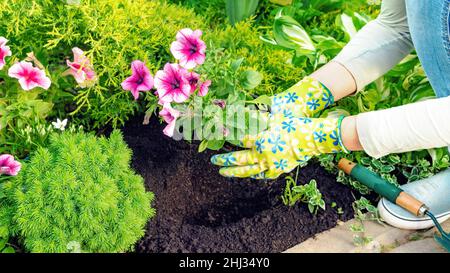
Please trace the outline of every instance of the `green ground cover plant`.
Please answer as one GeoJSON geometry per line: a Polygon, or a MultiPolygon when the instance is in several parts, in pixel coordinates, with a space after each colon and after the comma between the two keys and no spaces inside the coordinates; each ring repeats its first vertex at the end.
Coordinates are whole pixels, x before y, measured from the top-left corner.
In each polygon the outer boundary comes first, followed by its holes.
{"type": "Polygon", "coordinates": [[[91,134],[66,132],[51,135],[49,145],[37,149],[16,178],[3,182],[0,200],[0,229],[4,238],[11,236],[19,236],[26,250],[33,252],[71,252],[77,247],[84,252],[124,252],[130,250],[136,241],[143,236],[145,224],[155,212],[151,205],[153,194],[145,191],[142,178],[130,169],[131,152],[126,145],[119,131],[113,131],[109,138],[97,138],[91,134]]]}

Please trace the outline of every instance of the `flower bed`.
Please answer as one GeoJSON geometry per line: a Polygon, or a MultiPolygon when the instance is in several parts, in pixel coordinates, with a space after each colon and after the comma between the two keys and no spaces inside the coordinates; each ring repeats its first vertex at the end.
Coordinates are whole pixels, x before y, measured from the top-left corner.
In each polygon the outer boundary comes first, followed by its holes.
{"type": "MultiPolygon", "coordinates": [[[[324,155],[310,161],[280,179],[259,181],[223,178],[209,161],[214,151],[231,151],[241,144],[242,136],[265,129],[272,96],[288,88],[335,56],[356,31],[378,12],[379,6],[355,1],[296,1],[279,5],[280,1],[261,0],[259,6],[252,4],[242,15],[239,9],[227,9],[232,25],[226,20],[224,1],[168,1],[128,0],[76,1],[19,0],[0,2],[0,225],[0,252],[24,251],[47,252],[123,252],[133,250],[136,241],[146,232],[134,249],[140,252],[226,252],[231,251],[280,252],[334,225],[338,219],[345,220],[364,209],[377,213],[365,198],[351,205],[361,195],[370,193],[369,189],[337,171],[334,164],[343,154],[324,155]],[[109,134],[111,128],[122,130],[125,142],[117,131],[109,134]],[[255,17],[237,22],[250,14],[255,17]]],[[[318,117],[352,114],[395,106],[428,98],[432,92],[415,55],[411,55],[383,78],[352,97],[341,100],[324,111],[314,113],[318,117]]],[[[448,153],[443,148],[389,156],[376,160],[361,152],[346,156],[377,172],[393,183],[404,183],[426,177],[450,165],[448,153]]],[[[287,168],[285,161],[279,160],[280,169],[287,168]]],[[[222,158],[225,166],[234,159],[222,158]]]]}
{"type": "MultiPolygon", "coordinates": [[[[218,175],[218,169],[210,165],[210,158],[214,153],[210,151],[198,154],[198,144],[175,141],[159,132],[165,127],[153,118],[146,127],[142,128],[141,116],[137,116],[127,124],[123,130],[125,140],[133,151],[132,167],[144,177],[147,189],[155,193],[156,198],[154,204],[157,214],[148,224],[146,234],[136,245],[135,251],[148,253],[161,252],[267,252],[281,252],[303,241],[317,233],[335,226],[338,220],[344,221],[353,217],[352,203],[354,199],[350,188],[336,182],[336,178],[325,171],[317,164],[313,164],[303,169],[298,179],[300,183],[307,183],[312,177],[320,181],[318,186],[326,204],[326,210],[319,210],[316,215],[309,212],[307,205],[285,206],[281,199],[285,184],[284,177],[271,181],[256,181],[249,179],[228,179],[218,175]]],[[[359,197],[358,193],[353,190],[354,197],[359,197]]]]}

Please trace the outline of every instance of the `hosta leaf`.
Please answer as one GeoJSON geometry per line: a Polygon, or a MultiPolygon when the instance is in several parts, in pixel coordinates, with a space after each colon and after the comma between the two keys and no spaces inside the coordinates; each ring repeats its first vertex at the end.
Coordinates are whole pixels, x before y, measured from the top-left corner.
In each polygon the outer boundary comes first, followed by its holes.
{"type": "Polygon", "coordinates": [[[261,41],[262,39],[262,41],[272,45],[277,45],[277,43],[275,39],[268,35],[262,35],[258,38],[260,38],[261,41]]]}
{"type": "Polygon", "coordinates": [[[336,23],[345,33],[349,40],[350,39],[351,39],[356,35],[357,31],[357,30],[353,22],[353,18],[345,13],[344,13],[342,14],[336,18],[336,23]]]}
{"type": "Polygon", "coordinates": [[[433,90],[429,84],[424,84],[426,85],[420,85],[414,89],[413,90],[410,95],[409,98],[409,102],[417,102],[433,98],[435,98],[435,94],[433,90]]]}
{"type": "Polygon", "coordinates": [[[240,21],[249,17],[254,14],[258,5],[259,0],[226,0],[226,12],[229,20],[232,25],[233,25],[240,21]]]}
{"type": "Polygon", "coordinates": [[[371,18],[365,15],[355,12],[354,11],[352,18],[354,20],[352,20],[356,29],[359,30],[371,20],[371,18]]]}
{"type": "Polygon", "coordinates": [[[273,34],[277,44],[288,49],[294,49],[297,53],[305,55],[312,54],[317,50],[308,34],[305,30],[296,20],[289,16],[278,13],[275,19],[273,27],[273,34]]]}

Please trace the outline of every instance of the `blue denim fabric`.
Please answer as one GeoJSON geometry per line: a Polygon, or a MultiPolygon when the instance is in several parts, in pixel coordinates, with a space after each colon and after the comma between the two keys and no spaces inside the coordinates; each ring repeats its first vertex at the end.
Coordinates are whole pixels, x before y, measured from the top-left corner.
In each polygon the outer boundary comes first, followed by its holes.
{"type": "MultiPolygon", "coordinates": [[[[421,63],[437,97],[443,97],[450,96],[450,0],[406,0],[406,7],[408,23],[413,43],[421,63]]],[[[441,173],[448,180],[450,176],[450,171],[446,171],[441,173]]]]}
{"type": "Polygon", "coordinates": [[[413,43],[420,61],[431,84],[435,93],[439,97],[443,97],[450,96],[450,0],[406,0],[406,9],[408,22],[413,43]]]}

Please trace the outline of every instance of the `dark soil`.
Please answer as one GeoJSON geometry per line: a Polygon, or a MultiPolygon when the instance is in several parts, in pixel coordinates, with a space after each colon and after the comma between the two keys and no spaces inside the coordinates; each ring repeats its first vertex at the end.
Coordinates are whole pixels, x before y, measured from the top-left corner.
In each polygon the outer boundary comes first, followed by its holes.
{"type": "Polygon", "coordinates": [[[354,215],[351,206],[354,199],[349,188],[339,183],[318,165],[311,163],[300,171],[299,182],[303,184],[314,178],[318,181],[318,186],[327,205],[325,211],[321,210],[316,215],[312,215],[305,204],[300,203],[292,207],[286,207],[281,201],[280,197],[285,185],[285,178],[269,181],[259,181],[247,179],[228,179],[218,175],[218,168],[210,163],[209,158],[216,153],[209,151],[198,154],[198,144],[190,144],[185,141],[175,141],[162,134],[163,125],[156,119],[152,119],[149,125],[142,125],[143,117],[138,117],[127,123],[123,130],[125,139],[133,151],[133,168],[144,177],[147,189],[154,192],[156,197],[154,205],[158,214],[148,223],[146,235],[136,245],[136,252],[281,252],[311,237],[320,232],[334,227],[338,220],[348,220],[354,215]],[[338,215],[337,210],[340,206],[343,210],[344,214],[338,215]],[[332,201],[338,205],[331,209],[332,201]]]}

